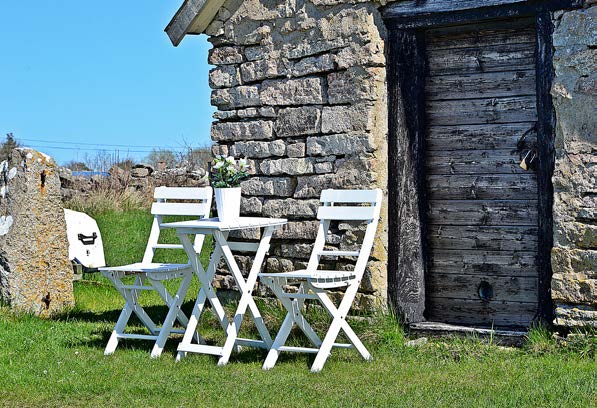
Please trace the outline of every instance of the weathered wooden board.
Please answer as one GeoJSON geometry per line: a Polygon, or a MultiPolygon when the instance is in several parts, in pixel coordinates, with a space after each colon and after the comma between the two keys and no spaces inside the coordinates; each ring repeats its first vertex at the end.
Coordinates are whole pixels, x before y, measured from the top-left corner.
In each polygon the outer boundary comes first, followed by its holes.
{"type": "Polygon", "coordinates": [[[537,258],[536,253],[532,252],[519,251],[506,253],[497,251],[461,250],[460,251],[444,250],[435,250],[429,258],[429,267],[430,273],[454,274],[477,274],[483,276],[518,276],[537,277],[537,258]]]}
{"type": "Polygon", "coordinates": [[[520,28],[512,28],[500,30],[496,30],[494,23],[493,28],[485,28],[480,25],[475,25],[468,30],[464,31],[449,27],[441,29],[428,31],[426,35],[427,41],[426,50],[476,48],[490,46],[513,44],[533,44],[535,40],[535,36],[534,21],[527,20],[520,24],[520,28]]]}
{"type": "Polygon", "coordinates": [[[536,96],[529,96],[494,98],[468,99],[441,101],[428,101],[426,107],[428,114],[428,126],[445,125],[485,124],[528,122],[536,120],[536,96]]]}
{"type": "MultiPolygon", "coordinates": [[[[527,123],[505,124],[477,125],[449,126],[432,126],[428,128],[426,142],[426,150],[431,151],[480,150],[489,150],[494,149],[498,150],[511,149],[515,148],[521,136],[534,126],[534,122],[525,122],[527,123]]],[[[528,134],[525,140],[531,143],[537,140],[534,132],[533,132],[528,134]]]]}
{"type": "Polygon", "coordinates": [[[443,274],[434,272],[428,275],[427,280],[427,284],[429,289],[435,298],[463,299],[472,300],[481,300],[478,289],[481,282],[486,282],[491,286],[492,294],[491,301],[524,302],[535,302],[537,299],[537,277],[523,277],[485,276],[461,274],[443,274]]]}
{"type": "Polygon", "coordinates": [[[524,174],[528,172],[520,167],[520,153],[515,150],[511,149],[509,150],[473,150],[451,151],[438,151],[433,153],[427,161],[427,174],[442,174],[446,175],[455,174],[524,174]]]}
{"type": "Polygon", "coordinates": [[[491,226],[502,225],[537,226],[537,201],[515,200],[475,201],[477,200],[430,200],[429,204],[428,221],[431,224],[450,225],[480,225],[491,226]]]}
{"type": "Polygon", "coordinates": [[[434,76],[429,78],[427,82],[426,94],[427,100],[448,100],[470,98],[487,98],[536,95],[536,80],[534,70],[517,70],[519,71],[498,72],[494,72],[475,74],[448,75],[434,76]]]}
{"type": "Polygon", "coordinates": [[[528,327],[532,322],[537,310],[537,303],[517,302],[499,302],[495,301],[485,303],[479,300],[450,299],[429,297],[428,295],[426,312],[431,316],[441,316],[442,321],[449,323],[491,327],[528,327]]]}
{"type": "Polygon", "coordinates": [[[538,228],[526,226],[458,226],[430,225],[427,230],[428,232],[428,242],[431,250],[470,250],[475,249],[491,251],[536,251],[538,239],[538,228]]]}
{"type": "Polygon", "coordinates": [[[528,44],[508,44],[474,48],[428,50],[429,72],[432,75],[462,74],[469,73],[496,72],[516,70],[529,70],[534,68],[535,54],[534,48],[528,44]]]}
{"type": "Polygon", "coordinates": [[[536,175],[530,171],[524,174],[500,175],[430,175],[427,177],[428,183],[428,198],[432,200],[444,200],[448,199],[461,200],[535,200],[537,197],[537,186],[536,175]]]}

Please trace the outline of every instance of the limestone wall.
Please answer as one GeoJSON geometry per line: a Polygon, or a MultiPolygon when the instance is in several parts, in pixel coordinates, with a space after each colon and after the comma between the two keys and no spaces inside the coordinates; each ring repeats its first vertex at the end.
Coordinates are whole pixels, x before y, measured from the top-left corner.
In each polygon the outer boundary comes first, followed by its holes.
{"type": "Polygon", "coordinates": [[[556,166],[554,176],[554,247],[552,251],[552,297],[556,305],[556,324],[566,326],[597,325],[597,119],[595,98],[597,89],[597,7],[587,5],[586,9],[554,14],[555,29],[553,38],[555,47],[554,64],[556,76],[552,90],[552,94],[557,116],[556,139],[556,166]]]}
{"type": "MultiPolygon", "coordinates": [[[[315,216],[320,192],[326,188],[386,188],[386,154],[387,110],[385,82],[384,30],[377,4],[370,2],[361,3],[326,0],[302,1],[228,0],[206,32],[214,46],[209,55],[209,62],[217,67],[210,72],[210,84],[213,89],[211,101],[218,108],[212,128],[212,139],[217,143],[212,153],[248,157],[252,163],[253,177],[243,183],[242,214],[287,217],[290,223],[275,237],[267,264],[268,271],[282,271],[305,267],[316,232],[315,216]]],[[[377,299],[386,304],[386,215],[382,219],[372,261],[361,288],[360,306],[372,306],[377,299]]],[[[359,234],[350,224],[340,224],[328,243],[341,249],[352,246],[359,234]]],[[[332,267],[346,268],[346,260],[339,259],[332,267]]],[[[231,280],[221,276],[218,283],[224,288],[231,280]]]]}

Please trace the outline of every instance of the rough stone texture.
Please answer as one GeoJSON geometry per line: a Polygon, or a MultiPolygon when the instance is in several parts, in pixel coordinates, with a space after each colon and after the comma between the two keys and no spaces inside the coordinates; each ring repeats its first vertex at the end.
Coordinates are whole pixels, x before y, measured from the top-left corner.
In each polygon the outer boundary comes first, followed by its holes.
{"type": "Polygon", "coordinates": [[[12,151],[11,159],[0,164],[0,235],[0,298],[14,309],[43,316],[51,316],[73,306],[74,302],[72,281],[73,271],[68,256],[68,245],[62,200],[58,166],[50,157],[30,149],[16,149],[12,151]]]}
{"type": "Polygon", "coordinates": [[[597,325],[597,118],[595,114],[595,98],[597,91],[597,7],[590,8],[555,14],[554,20],[555,28],[553,39],[555,48],[554,63],[556,75],[552,89],[553,100],[557,115],[556,136],[556,163],[554,175],[554,247],[552,251],[552,297],[557,306],[555,324],[565,326],[597,325]]]}
{"type": "MultiPolygon", "coordinates": [[[[211,138],[218,144],[213,153],[247,157],[254,160],[254,177],[242,183],[243,195],[242,214],[289,218],[289,224],[273,238],[267,267],[268,271],[287,271],[293,268],[305,268],[314,236],[319,195],[323,188],[386,188],[387,156],[386,148],[387,120],[384,42],[385,30],[377,3],[345,0],[321,0],[311,1],[227,0],[206,31],[214,47],[208,60],[217,67],[211,72],[212,102],[217,108],[211,138]]],[[[387,235],[384,203],[384,212],[368,271],[357,303],[362,306],[384,305],[386,300],[386,261],[387,235]]],[[[352,230],[334,230],[328,238],[331,247],[354,246],[352,230]]],[[[339,259],[325,267],[345,267],[348,261],[339,259]]],[[[230,282],[223,278],[222,286],[230,282]]]]}

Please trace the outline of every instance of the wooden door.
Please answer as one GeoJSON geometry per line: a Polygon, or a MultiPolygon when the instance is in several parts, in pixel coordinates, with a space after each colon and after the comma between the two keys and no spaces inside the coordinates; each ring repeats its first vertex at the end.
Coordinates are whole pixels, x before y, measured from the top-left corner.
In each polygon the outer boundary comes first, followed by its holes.
{"type": "Polygon", "coordinates": [[[428,261],[426,277],[426,318],[431,321],[480,326],[513,327],[528,326],[536,315],[538,304],[538,276],[537,259],[538,243],[537,178],[534,170],[525,171],[519,165],[521,156],[536,143],[534,128],[537,120],[535,62],[536,33],[534,21],[520,20],[508,23],[501,22],[430,30],[426,34],[427,73],[426,82],[426,124],[425,149],[427,209],[427,239],[428,261]],[[524,143],[518,143],[525,133],[524,143]]]}

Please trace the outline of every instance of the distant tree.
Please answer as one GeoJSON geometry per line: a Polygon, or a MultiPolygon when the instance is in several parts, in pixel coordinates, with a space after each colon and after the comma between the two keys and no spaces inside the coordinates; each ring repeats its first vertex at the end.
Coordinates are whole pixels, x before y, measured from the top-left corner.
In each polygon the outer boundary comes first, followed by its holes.
{"type": "Polygon", "coordinates": [[[181,154],[180,160],[180,165],[184,167],[188,167],[192,169],[199,169],[197,168],[207,169],[208,162],[212,159],[211,149],[207,147],[203,147],[199,148],[188,148],[185,153],[181,154]]]}
{"type": "Polygon", "coordinates": [[[145,159],[150,165],[156,168],[159,162],[165,162],[167,167],[170,168],[176,167],[177,163],[177,157],[175,153],[170,150],[154,149],[145,159]]]}
{"type": "Polygon", "coordinates": [[[76,161],[71,161],[67,163],[63,166],[73,171],[91,171],[92,169],[88,167],[85,163],[76,161]]]}
{"type": "Polygon", "coordinates": [[[15,136],[11,133],[7,133],[5,141],[1,144],[0,145],[0,161],[8,160],[13,149],[19,147],[20,145],[14,137],[15,136]]]}

